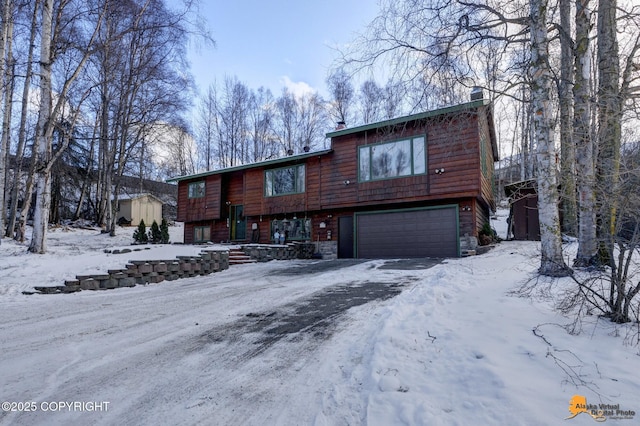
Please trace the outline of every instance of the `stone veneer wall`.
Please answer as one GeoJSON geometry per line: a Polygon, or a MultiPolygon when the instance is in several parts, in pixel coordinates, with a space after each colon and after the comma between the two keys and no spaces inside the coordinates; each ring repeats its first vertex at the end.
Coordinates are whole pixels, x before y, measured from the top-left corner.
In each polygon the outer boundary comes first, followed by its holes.
{"type": "Polygon", "coordinates": [[[241,249],[246,255],[259,262],[266,262],[272,260],[310,259],[312,258],[315,251],[315,243],[310,243],[295,242],[285,245],[269,245],[251,244],[241,246],[241,249]]]}
{"type": "Polygon", "coordinates": [[[327,259],[331,260],[339,258],[337,254],[338,249],[338,245],[337,241],[321,241],[317,243],[319,247],[318,248],[319,253],[321,254],[323,259],[327,259]]]}
{"type": "Polygon", "coordinates": [[[122,287],[133,287],[138,284],[158,283],[166,280],[171,281],[176,279],[208,274],[228,269],[229,265],[229,252],[225,250],[203,250],[198,256],[179,256],[175,259],[169,260],[153,260],[131,261],[126,265],[126,269],[109,270],[107,274],[78,275],[75,280],[66,280],[64,286],[46,287],[34,287],[41,293],[69,293],[84,290],[97,290],[112,289],[122,287]]]}

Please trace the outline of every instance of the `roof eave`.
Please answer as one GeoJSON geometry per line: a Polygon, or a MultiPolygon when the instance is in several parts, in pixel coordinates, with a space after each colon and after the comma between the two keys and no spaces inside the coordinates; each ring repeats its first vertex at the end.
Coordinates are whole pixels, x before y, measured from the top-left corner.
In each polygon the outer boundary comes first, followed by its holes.
{"type": "Polygon", "coordinates": [[[212,175],[227,173],[254,168],[265,167],[278,164],[305,159],[307,158],[324,155],[332,152],[332,149],[327,149],[325,150],[312,152],[279,158],[278,159],[268,160],[260,162],[252,163],[210,171],[189,175],[178,176],[167,179],[166,182],[179,182],[185,180],[190,180],[205,177],[212,175]]]}
{"type": "Polygon", "coordinates": [[[451,113],[486,106],[491,104],[490,100],[483,99],[473,101],[457,105],[424,112],[407,116],[400,117],[379,122],[334,131],[326,134],[327,139],[365,131],[407,123],[408,122],[451,113]]]}

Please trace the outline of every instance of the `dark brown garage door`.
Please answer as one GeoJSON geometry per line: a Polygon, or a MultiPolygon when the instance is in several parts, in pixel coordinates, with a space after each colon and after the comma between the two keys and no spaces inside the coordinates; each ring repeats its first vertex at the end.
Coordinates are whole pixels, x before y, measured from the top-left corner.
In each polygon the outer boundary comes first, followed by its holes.
{"type": "Polygon", "coordinates": [[[458,224],[456,207],[433,209],[356,214],[357,258],[401,258],[424,257],[458,257],[458,224]]]}

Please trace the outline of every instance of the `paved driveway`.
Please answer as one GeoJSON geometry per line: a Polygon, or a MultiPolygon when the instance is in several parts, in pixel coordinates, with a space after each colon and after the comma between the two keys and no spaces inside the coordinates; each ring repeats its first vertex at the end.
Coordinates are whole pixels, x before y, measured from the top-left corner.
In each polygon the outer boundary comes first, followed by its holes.
{"type": "Polygon", "coordinates": [[[436,261],[382,261],[339,260],[335,261],[276,261],[265,264],[240,265],[216,274],[135,288],[61,295],[33,296],[0,304],[1,380],[4,401],[109,401],[107,412],[45,411],[0,412],[0,424],[56,425],[93,424],[277,424],[281,407],[296,398],[296,418],[289,418],[285,424],[309,424],[320,394],[331,388],[337,366],[333,347],[347,329],[362,328],[362,338],[375,331],[376,314],[387,301],[415,283],[413,269],[432,266],[436,261]]]}

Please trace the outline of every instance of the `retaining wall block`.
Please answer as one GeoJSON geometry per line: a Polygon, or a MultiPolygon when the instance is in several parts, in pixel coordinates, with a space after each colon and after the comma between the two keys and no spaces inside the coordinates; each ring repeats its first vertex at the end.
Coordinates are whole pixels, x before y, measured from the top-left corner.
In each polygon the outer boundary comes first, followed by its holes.
{"type": "Polygon", "coordinates": [[[167,272],[168,269],[166,263],[162,262],[164,263],[159,263],[153,266],[153,270],[154,272],[163,273],[167,272]]]}
{"type": "Polygon", "coordinates": [[[135,278],[130,277],[127,277],[117,280],[118,284],[118,287],[135,287],[136,285],[135,278]]]}
{"type": "Polygon", "coordinates": [[[92,278],[87,278],[80,280],[80,286],[82,290],[99,290],[100,286],[99,287],[99,282],[97,281],[92,278]]]}
{"type": "Polygon", "coordinates": [[[138,267],[139,272],[143,274],[147,274],[153,272],[153,267],[151,264],[147,263],[140,265],[138,267]]]}
{"type": "Polygon", "coordinates": [[[148,278],[149,279],[149,283],[154,283],[152,284],[159,283],[165,280],[165,279],[164,275],[162,275],[155,273],[151,273],[148,278]]]}

